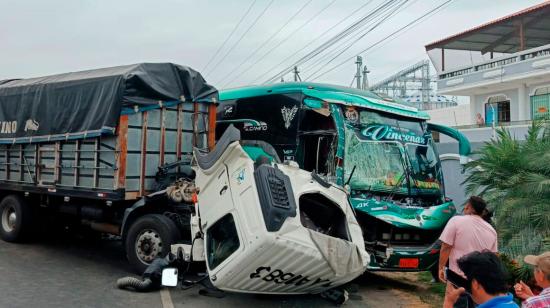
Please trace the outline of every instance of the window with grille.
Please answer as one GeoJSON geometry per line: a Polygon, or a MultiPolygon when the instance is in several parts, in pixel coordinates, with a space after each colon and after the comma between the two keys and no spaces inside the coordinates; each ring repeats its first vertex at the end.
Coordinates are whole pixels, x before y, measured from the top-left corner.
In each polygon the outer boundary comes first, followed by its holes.
{"type": "Polygon", "coordinates": [[[530,98],[531,110],[531,115],[533,120],[546,119],[550,119],[550,86],[546,87],[538,88],[535,92],[530,98]]]}

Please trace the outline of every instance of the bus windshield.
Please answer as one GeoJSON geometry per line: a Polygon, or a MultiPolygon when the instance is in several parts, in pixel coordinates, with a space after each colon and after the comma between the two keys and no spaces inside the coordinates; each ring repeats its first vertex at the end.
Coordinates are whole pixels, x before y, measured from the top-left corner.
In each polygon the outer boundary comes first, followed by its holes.
{"type": "Polygon", "coordinates": [[[393,190],[395,187],[406,188],[405,173],[403,162],[402,154],[398,143],[392,142],[382,142],[362,141],[350,134],[349,140],[346,140],[345,159],[345,172],[348,177],[354,167],[356,168],[350,182],[351,189],[380,190],[393,190]]]}
{"type": "Polygon", "coordinates": [[[406,194],[409,190],[409,184],[412,193],[440,193],[442,188],[442,176],[438,158],[434,150],[431,138],[426,132],[425,123],[413,119],[391,116],[368,110],[363,110],[358,112],[357,116],[346,118],[345,133],[345,145],[344,174],[347,179],[355,167],[354,173],[350,180],[350,188],[357,190],[382,191],[406,194]]]}

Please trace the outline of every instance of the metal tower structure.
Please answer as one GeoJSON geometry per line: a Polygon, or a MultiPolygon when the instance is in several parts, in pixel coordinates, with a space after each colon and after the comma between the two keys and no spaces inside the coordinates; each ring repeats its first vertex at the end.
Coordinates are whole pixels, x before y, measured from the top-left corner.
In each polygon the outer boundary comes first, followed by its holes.
{"type": "Polygon", "coordinates": [[[428,60],[423,60],[394,74],[387,78],[370,86],[369,90],[392,97],[398,98],[414,105],[422,110],[427,110],[448,107],[457,105],[456,98],[450,98],[446,96],[437,95],[435,89],[432,85],[437,81],[431,78],[430,71],[430,64],[428,60]]]}

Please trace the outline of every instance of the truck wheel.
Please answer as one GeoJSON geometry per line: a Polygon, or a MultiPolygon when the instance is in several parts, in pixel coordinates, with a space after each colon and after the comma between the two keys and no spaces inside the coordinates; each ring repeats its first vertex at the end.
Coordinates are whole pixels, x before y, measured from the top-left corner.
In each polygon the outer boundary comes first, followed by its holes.
{"type": "Polygon", "coordinates": [[[155,258],[166,256],[170,250],[170,246],[180,240],[181,235],[175,223],[167,217],[159,214],[149,214],[139,218],[130,226],[126,239],[125,246],[128,260],[138,274],[142,274],[149,265],[155,258]]]}
{"type": "Polygon", "coordinates": [[[32,208],[26,203],[24,199],[16,195],[7,195],[0,203],[0,236],[4,241],[11,242],[18,242],[23,241],[30,232],[32,225],[32,208]]]}

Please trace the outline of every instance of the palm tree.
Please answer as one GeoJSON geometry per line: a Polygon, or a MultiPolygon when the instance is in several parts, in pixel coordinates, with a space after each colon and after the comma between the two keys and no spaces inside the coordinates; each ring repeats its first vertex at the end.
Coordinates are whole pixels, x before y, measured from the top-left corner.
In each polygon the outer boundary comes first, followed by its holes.
{"type": "Polygon", "coordinates": [[[521,260],[523,255],[539,253],[550,249],[550,125],[540,122],[534,122],[527,133],[525,141],[519,141],[512,136],[509,131],[502,128],[498,130],[498,138],[488,142],[476,153],[477,159],[466,165],[466,170],[469,174],[465,181],[467,194],[480,194],[487,200],[490,207],[494,210],[495,226],[499,236],[499,250],[512,258],[521,260]]]}

